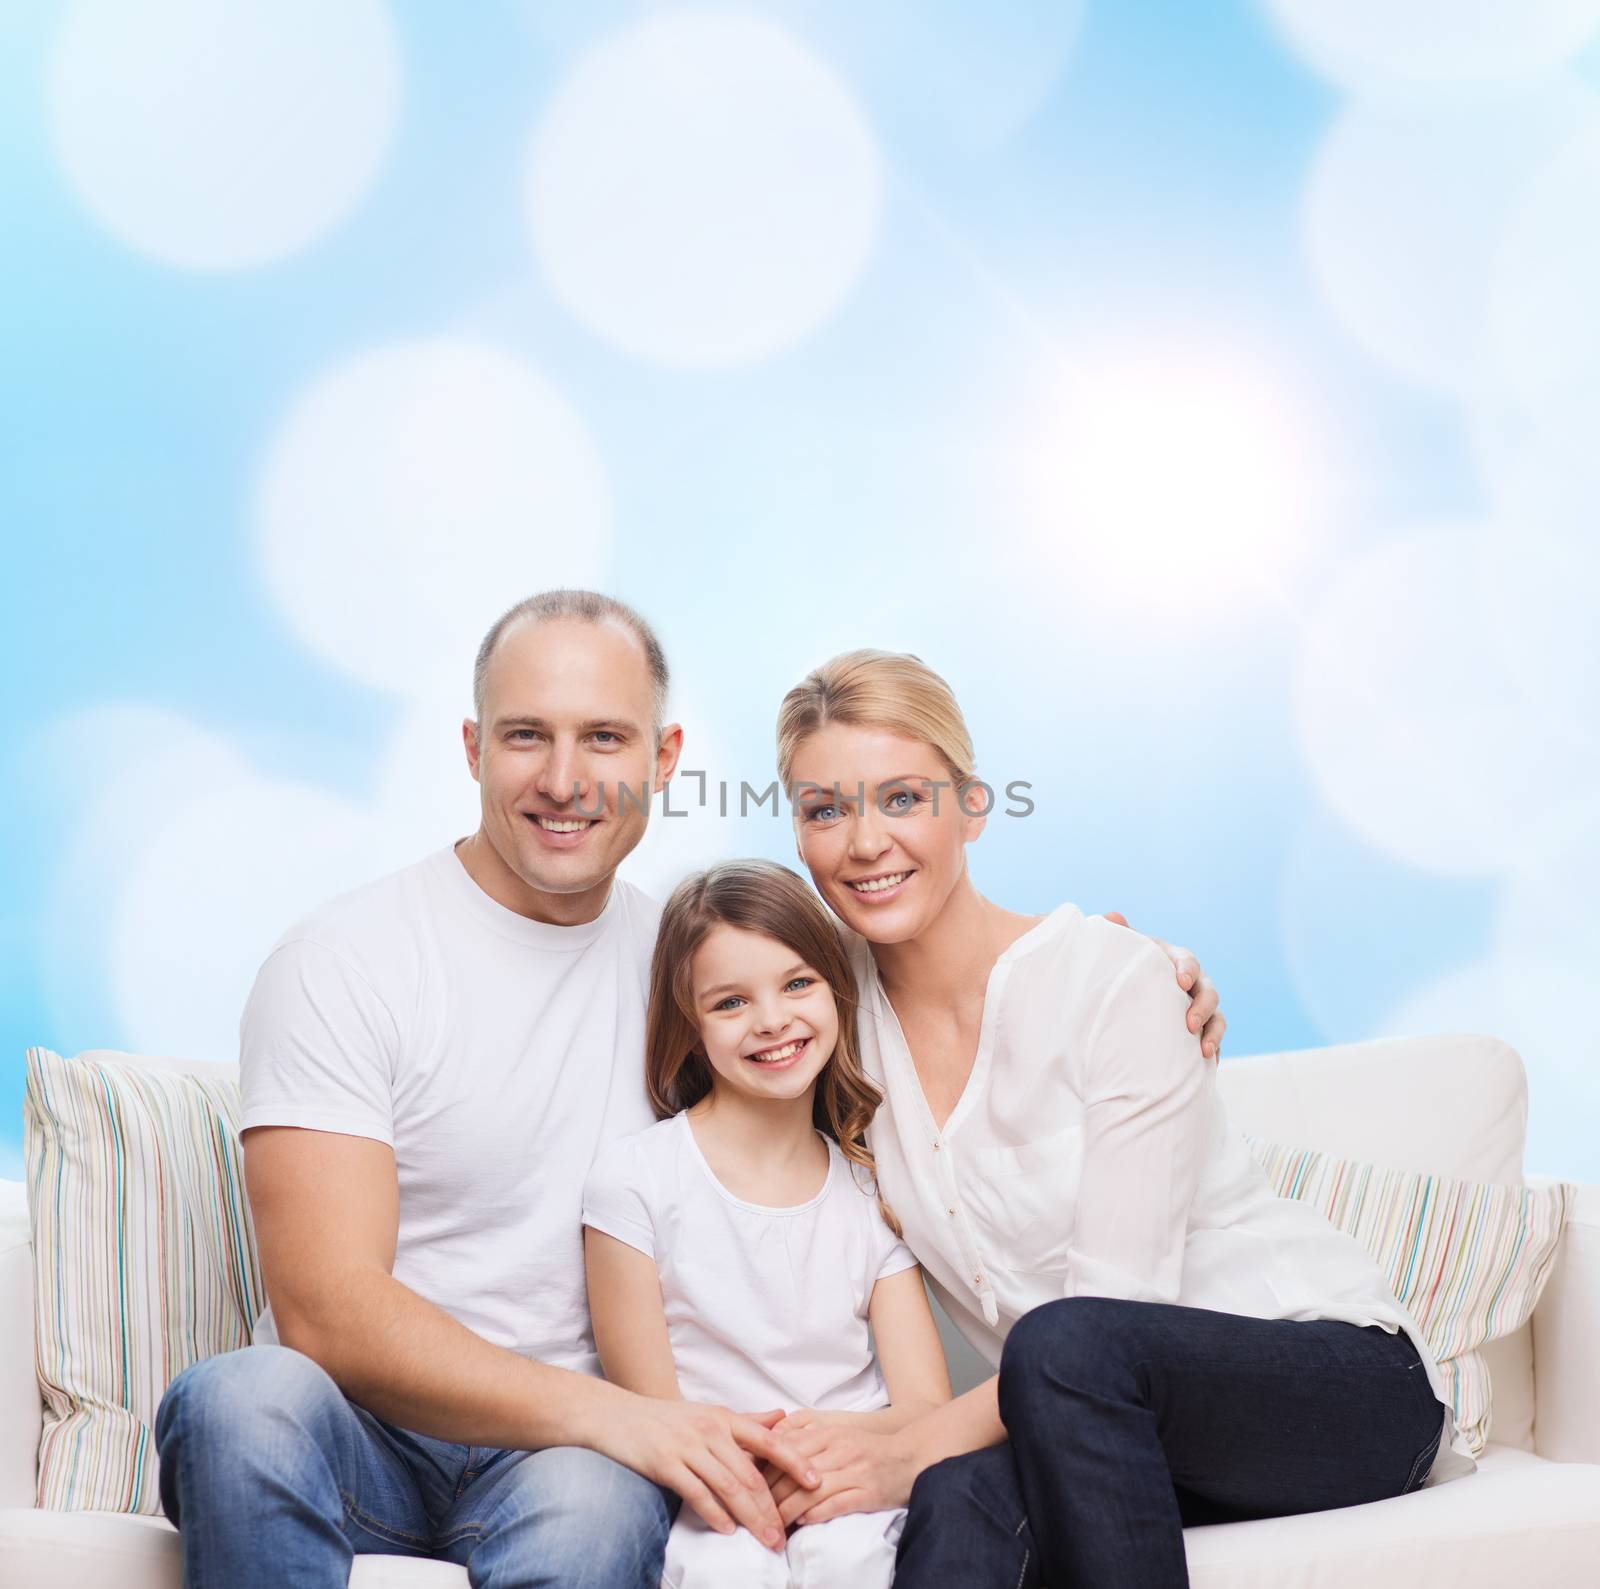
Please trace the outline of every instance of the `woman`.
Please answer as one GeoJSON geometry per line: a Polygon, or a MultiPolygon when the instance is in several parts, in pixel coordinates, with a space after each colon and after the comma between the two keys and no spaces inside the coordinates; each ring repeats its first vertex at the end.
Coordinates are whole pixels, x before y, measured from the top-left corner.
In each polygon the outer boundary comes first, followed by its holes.
{"type": "Polygon", "coordinates": [[[999,1375],[894,1434],[810,1428],[796,1434],[824,1481],[817,1492],[774,1483],[786,1522],[910,1504],[895,1582],[904,1589],[936,1585],[1164,1586],[1185,1584],[1184,1525],[1316,1510],[1386,1498],[1467,1469],[1428,1349],[1367,1253],[1308,1206],[1277,1198],[1225,1115],[1166,958],[1146,938],[1065,904],[1043,918],[1017,914],[979,895],[965,867],[965,847],[982,833],[986,804],[964,720],[946,683],[914,657],[861,650],[835,658],[787,694],[779,716],[779,772],[793,794],[798,850],[819,892],[846,926],[862,996],[858,1019],[864,1068],[886,1097],[870,1132],[883,1193],[952,1319],[999,1375]]]}

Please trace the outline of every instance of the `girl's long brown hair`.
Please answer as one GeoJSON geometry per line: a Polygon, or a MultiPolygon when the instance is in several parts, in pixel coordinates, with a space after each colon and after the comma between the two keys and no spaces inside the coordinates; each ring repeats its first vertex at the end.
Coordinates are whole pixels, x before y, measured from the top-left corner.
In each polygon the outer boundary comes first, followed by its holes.
{"type": "MultiPolygon", "coordinates": [[[[813,1111],[814,1126],[835,1141],[846,1158],[866,1173],[876,1188],[876,1164],[863,1135],[883,1097],[862,1071],[856,1026],[857,996],[854,976],[837,931],[826,908],[796,873],[777,863],[754,859],[724,862],[684,879],[665,905],[652,959],[646,1041],[646,1079],[651,1102],[661,1119],[691,1107],[710,1093],[714,1077],[709,1063],[698,1051],[700,1033],[693,1002],[692,958],[711,930],[719,924],[761,933],[782,943],[822,977],[833,993],[839,1015],[837,1045],[817,1079],[813,1111]]],[[[900,1224],[879,1193],[879,1206],[886,1223],[900,1236],[900,1224]]]]}

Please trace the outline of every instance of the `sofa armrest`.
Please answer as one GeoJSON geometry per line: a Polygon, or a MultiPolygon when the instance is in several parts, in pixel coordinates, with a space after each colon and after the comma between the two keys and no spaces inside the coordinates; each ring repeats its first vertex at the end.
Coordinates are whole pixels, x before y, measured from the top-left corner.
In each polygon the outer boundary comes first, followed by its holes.
{"type": "MultiPolygon", "coordinates": [[[[1578,1185],[1551,1275],[1533,1318],[1535,1392],[1534,1445],[1540,1455],[1555,1461],[1600,1463],[1600,1185],[1578,1185]]],[[[1541,1184],[1542,1178],[1529,1176],[1528,1185],[1541,1184]]]]}
{"type": "Polygon", "coordinates": [[[0,1507],[32,1507],[36,1504],[38,1451],[43,1421],[42,1401],[37,1380],[33,1310],[32,1252],[27,1229],[0,1222],[0,1507]]]}

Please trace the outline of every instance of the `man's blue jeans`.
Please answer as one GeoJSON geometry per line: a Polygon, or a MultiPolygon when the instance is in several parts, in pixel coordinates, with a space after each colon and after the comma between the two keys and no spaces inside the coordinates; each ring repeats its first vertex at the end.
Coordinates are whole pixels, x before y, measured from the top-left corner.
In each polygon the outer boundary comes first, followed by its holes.
{"type": "Polygon", "coordinates": [[[464,1565],[476,1589],[656,1589],[676,1498],[625,1467],[583,1448],[559,1447],[531,1453],[454,1444],[389,1425],[347,1399],[320,1365],[288,1347],[257,1345],[205,1359],[179,1374],[163,1397],[156,1419],[162,1505],[181,1534],[185,1589],[255,1589],[260,1586],[330,1589],[346,1585],[354,1553],[381,1553],[440,1558],[464,1565]]]}
{"type": "Polygon", "coordinates": [[[1183,1526],[1333,1509],[1400,1495],[1422,1485],[1437,1449],[1444,1411],[1428,1384],[1425,1367],[1406,1335],[1332,1321],[1269,1321],[1180,1306],[1080,1297],[1046,1304],[1017,1321],[1002,1352],[999,1409],[1010,1442],[936,1464],[916,1480],[899,1549],[895,1589],[1131,1589],[1179,1589],[1187,1584],[1183,1526]]]}

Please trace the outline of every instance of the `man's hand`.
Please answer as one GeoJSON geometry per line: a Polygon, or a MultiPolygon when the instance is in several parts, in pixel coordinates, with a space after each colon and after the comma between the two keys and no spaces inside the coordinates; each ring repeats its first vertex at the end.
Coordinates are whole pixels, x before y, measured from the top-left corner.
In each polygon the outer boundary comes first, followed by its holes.
{"type": "Polygon", "coordinates": [[[821,1523],[847,1513],[886,1510],[907,1504],[916,1475],[916,1464],[903,1432],[877,1432],[860,1424],[810,1422],[794,1430],[795,1445],[808,1459],[821,1481],[815,1488],[802,1488],[787,1474],[776,1474],[771,1493],[784,1525],[821,1523]]]}
{"type": "MultiPolygon", "coordinates": [[[[1211,979],[1204,974],[1195,956],[1187,950],[1149,935],[1173,963],[1180,987],[1190,994],[1191,1002],[1187,1020],[1189,1031],[1201,1033],[1202,1052],[1207,1059],[1216,1059],[1220,1054],[1220,1046],[1227,1024],[1219,1008],[1219,997],[1211,979]]],[[[1120,912],[1106,912],[1105,919],[1125,927],[1130,925],[1120,912]]]]}
{"type": "Polygon", "coordinates": [[[785,1535],[777,1504],[753,1458],[760,1458],[790,1485],[792,1493],[806,1497],[816,1486],[820,1475],[792,1438],[771,1428],[783,1418],[782,1410],[745,1416],[719,1406],[632,1396],[627,1405],[592,1442],[595,1449],[677,1493],[712,1529],[729,1534],[742,1525],[775,1552],[784,1549],[785,1535]]]}

